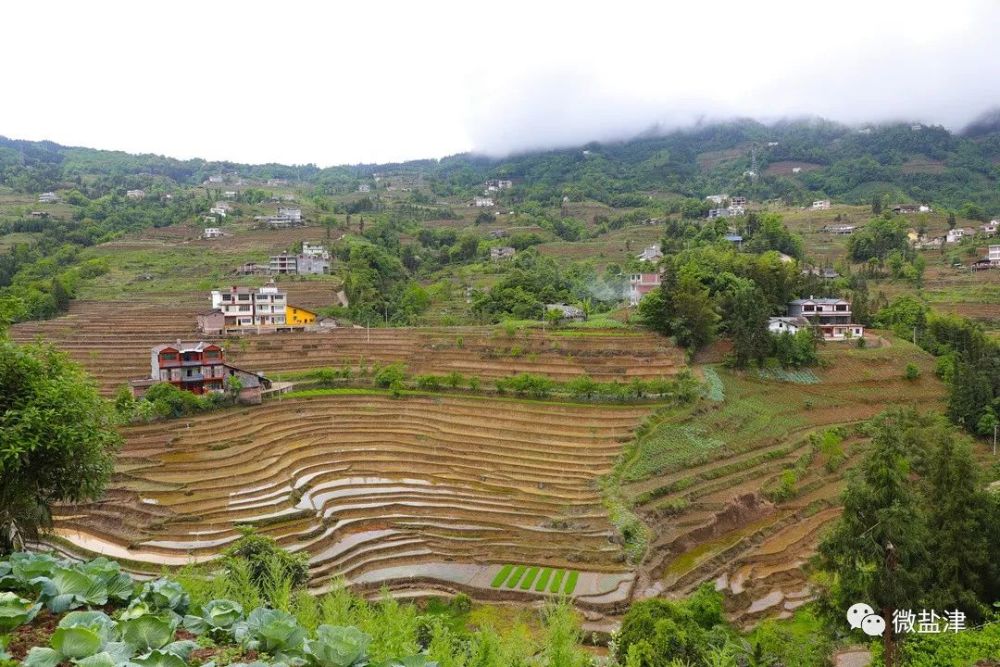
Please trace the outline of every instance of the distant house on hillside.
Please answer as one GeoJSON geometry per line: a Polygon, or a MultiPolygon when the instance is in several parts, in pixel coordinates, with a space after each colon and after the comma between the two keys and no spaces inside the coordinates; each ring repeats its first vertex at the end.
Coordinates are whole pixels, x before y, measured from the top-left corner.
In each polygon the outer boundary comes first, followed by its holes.
{"type": "Polygon", "coordinates": [[[829,209],[831,205],[830,200],[817,200],[812,202],[811,208],[814,210],[825,210],[829,209]]]}
{"type": "Polygon", "coordinates": [[[902,214],[923,213],[932,212],[931,206],[923,205],[899,204],[894,206],[893,206],[891,210],[896,213],[902,214]]]}
{"type": "Polygon", "coordinates": [[[266,185],[271,187],[284,186],[288,184],[287,179],[279,178],[271,178],[266,181],[266,185]]]}
{"type": "Polygon", "coordinates": [[[987,259],[995,266],[1000,266],[1000,245],[990,245],[988,248],[988,252],[987,259]]]}
{"type": "Polygon", "coordinates": [[[167,382],[182,390],[197,394],[223,393],[233,377],[241,384],[238,399],[241,403],[256,404],[261,403],[263,390],[271,388],[271,382],[263,375],[241,369],[225,362],[224,351],[220,345],[205,342],[187,343],[177,342],[173,344],[165,344],[152,347],[150,353],[150,377],[131,381],[130,386],[134,397],[139,398],[154,384],[167,382]]]}
{"type": "Polygon", "coordinates": [[[31,211],[29,214],[30,217],[35,218],[39,218],[43,219],[49,217],[49,213],[42,211],[31,211]]]}
{"type": "Polygon", "coordinates": [[[742,196],[735,196],[730,198],[730,207],[744,207],[747,205],[747,201],[746,197],[742,196]]]}
{"type": "Polygon", "coordinates": [[[307,257],[311,257],[329,260],[331,256],[330,253],[324,245],[311,243],[305,240],[302,244],[302,252],[301,254],[307,257]]]}
{"type": "Polygon", "coordinates": [[[490,207],[494,206],[494,200],[489,197],[485,197],[475,196],[473,205],[476,207],[490,207]]]}
{"type": "Polygon", "coordinates": [[[269,257],[269,272],[272,274],[298,274],[297,260],[297,256],[284,253],[269,257]]]}
{"type": "Polygon", "coordinates": [[[637,257],[638,260],[644,262],[656,262],[664,257],[659,244],[654,244],[645,248],[637,257]]]}
{"type": "Polygon", "coordinates": [[[226,217],[227,211],[225,208],[217,206],[213,206],[209,211],[210,214],[215,215],[222,217],[226,217]]]}
{"type": "Polygon", "coordinates": [[[59,196],[54,192],[47,192],[41,193],[38,197],[38,203],[56,203],[60,201],[59,196]]]}
{"type": "Polygon", "coordinates": [[[510,189],[513,185],[512,181],[508,179],[491,179],[486,181],[484,189],[486,193],[501,191],[506,189],[510,189]]]}
{"type": "Polygon", "coordinates": [[[724,236],[724,239],[729,242],[737,245],[737,247],[741,247],[744,240],[741,234],[729,233],[724,236]]]}
{"type": "Polygon", "coordinates": [[[126,196],[128,199],[137,200],[143,199],[146,195],[145,191],[140,189],[135,189],[126,191],[126,196]]]}
{"type": "Polygon", "coordinates": [[[216,227],[208,227],[203,230],[202,238],[209,239],[220,238],[224,235],[221,229],[216,227]]]}
{"type": "Polygon", "coordinates": [[[513,259],[516,253],[516,249],[508,246],[506,247],[495,247],[490,249],[490,256],[492,261],[499,261],[513,259]]]}
{"type": "Polygon", "coordinates": [[[546,314],[553,311],[560,312],[560,321],[581,321],[585,320],[585,313],[581,308],[561,303],[555,304],[545,304],[545,308],[546,314]]]}
{"type": "Polygon", "coordinates": [[[830,233],[837,235],[850,235],[855,231],[856,227],[852,225],[835,225],[827,228],[830,233]]]}
{"type": "Polygon", "coordinates": [[[369,193],[371,189],[371,188],[370,184],[366,183],[362,183],[358,185],[357,191],[361,193],[369,193]]]}
{"type": "Polygon", "coordinates": [[[788,316],[793,318],[798,317],[805,318],[825,340],[840,340],[863,336],[864,332],[863,325],[851,322],[852,315],[850,302],[837,298],[809,298],[790,301],[788,308],[788,316]]]}
{"type": "Polygon", "coordinates": [[[728,194],[716,194],[712,195],[706,196],[706,200],[720,207],[727,198],[728,200],[728,194]]]}
{"type": "Polygon", "coordinates": [[[956,228],[948,231],[946,237],[945,242],[951,244],[960,242],[964,238],[965,234],[965,230],[961,228],[956,228]]]}
{"type": "Polygon", "coordinates": [[[644,296],[658,287],[661,283],[661,278],[660,273],[642,273],[630,275],[627,296],[630,306],[636,306],[644,296]]]}
{"type": "Polygon", "coordinates": [[[992,236],[996,235],[1000,226],[1000,220],[995,219],[981,226],[981,230],[985,236],[992,236]]]}
{"type": "Polygon", "coordinates": [[[237,198],[237,192],[235,191],[224,191],[223,195],[225,199],[233,200],[237,198]]]}
{"type": "Polygon", "coordinates": [[[769,333],[778,334],[786,333],[795,334],[800,330],[807,329],[811,326],[808,320],[802,317],[769,317],[768,327],[769,333]]]}
{"type": "Polygon", "coordinates": [[[330,273],[331,262],[328,253],[326,257],[301,254],[295,257],[299,275],[321,275],[330,273]]]}
{"type": "Polygon", "coordinates": [[[828,267],[811,267],[802,271],[803,275],[813,275],[825,280],[832,280],[840,277],[840,274],[832,268],[828,267]]]}
{"type": "Polygon", "coordinates": [[[207,180],[207,183],[214,184],[220,184],[225,182],[225,178],[224,175],[216,174],[218,175],[210,175],[207,180]]]}
{"type": "Polygon", "coordinates": [[[301,222],[302,218],[302,212],[300,208],[296,207],[279,207],[277,215],[280,217],[286,217],[295,222],[301,222]]]}

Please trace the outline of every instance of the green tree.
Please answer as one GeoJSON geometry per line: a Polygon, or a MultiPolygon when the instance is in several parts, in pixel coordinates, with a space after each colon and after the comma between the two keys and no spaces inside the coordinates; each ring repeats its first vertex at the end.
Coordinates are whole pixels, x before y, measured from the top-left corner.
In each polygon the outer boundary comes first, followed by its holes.
{"type": "Polygon", "coordinates": [[[48,345],[38,344],[20,346],[6,339],[0,339],[0,553],[19,547],[49,525],[51,504],[58,502],[78,502],[96,499],[101,495],[111,471],[120,439],[114,428],[115,414],[110,404],[103,400],[78,366],[48,345]]]}
{"type": "MultiPolygon", "coordinates": [[[[910,462],[907,457],[902,432],[906,419],[902,413],[891,413],[878,421],[870,448],[860,466],[852,475],[843,496],[844,512],[835,527],[819,544],[819,556],[822,567],[834,575],[836,581],[829,591],[828,601],[838,616],[858,601],[868,603],[886,619],[892,619],[892,610],[918,608],[929,578],[927,545],[928,539],[927,520],[910,478],[910,462]]],[[[887,653],[893,653],[894,635],[889,622],[884,635],[887,653]]]]}
{"type": "Polygon", "coordinates": [[[771,339],[768,330],[769,305],[762,291],[750,280],[741,280],[730,290],[724,301],[724,307],[726,328],[733,342],[733,365],[738,368],[745,368],[751,360],[762,363],[771,350],[771,339]]]}

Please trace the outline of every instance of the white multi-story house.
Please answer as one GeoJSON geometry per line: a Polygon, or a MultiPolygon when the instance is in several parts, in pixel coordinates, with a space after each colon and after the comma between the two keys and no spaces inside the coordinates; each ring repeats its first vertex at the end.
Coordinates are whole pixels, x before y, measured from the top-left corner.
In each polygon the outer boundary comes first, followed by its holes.
{"type": "Polygon", "coordinates": [[[630,306],[636,306],[646,294],[657,288],[661,284],[660,273],[639,273],[630,275],[627,295],[630,306]]]}
{"type": "Polygon", "coordinates": [[[812,202],[812,209],[817,210],[825,210],[830,208],[831,204],[829,200],[817,200],[812,202]]]}
{"type": "Polygon", "coordinates": [[[225,191],[223,194],[224,198],[232,200],[236,199],[237,195],[237,191],[225,191]]]}
{"type": "Polygon", "coordinates": [[[506,189],[510,189],[513,185],[512,181],[508,179],[491,179],[486,181],[485,186],[485,190],[487,193],[501,191],[506,189]]]}
{"type": "Polygon", "coordinates": [[[220,228],[213,227],[209,227],[204,229],[203,234],[203,238],[208,239],[219,238],[225,235],[220,228]]]}
{"type": "Polygon", "coordinates": [[[272,282],[259,288],[233,286],[227,290],[214,290],[211,294],[213,308],[219,310],[224,317],[224,333],[237,332],[243,330],[273,330],[286,326],[286,315],[287,297],[285,291],[278,289],[272,282]]]}
{"type": "Polygon", "coordinates": [[[358,187],[358,192],[362,193],[366,193],[370,192],[371,188],[370,184],[366,183],[361,183],[358,187]]]}
{"type": "Polygon", "coordinates": [[[474,207],[490,207],[494,206],[494,200],[489,197],[481,197],[477,196],[474,200],[474,207]]]}
{"type": "Polygon", "coordinates": [[[961,241],[964,237],[965,233],[964,229],[960,228],[956,228],[948,231],[946,236],[945,243],[957,243],[961,241]]]}
{"type": "Polygon", "coordinates": [[[717,206],[721,206],[724,201],[729,198],[727,194],[717,194],[713,195],[706,196],[706,200],[716,205],[717,206]]]}
{"type": "Polygon", "coordinates": [[[126,191],[126,197],[129,199],[138,200],[144,198],[146,194],[144,190],[140,189],[135,189],[126,191]]]}
{"type": "Polygon", "coordinates": [[[40,194],[38,198],[38,203],[55,203],[59,201],[59,196],[54,192],[46,192],[40,194]]]}
{"type": "Polygon", "coordinates": [[[839,340],[862,337],[864,333],[864,326],[853,322],[850,302],[837,298],[812,298],[805,299],[797,299],[789,302],[788,317],[806,319],[825,340],[839,340]]]}
{"type": "Polygon", "coordinates": [[[210,214],[217,215],[221,217],[226,217],[227,213],[226,209],[222,207],[215,206],[209,209],[210,214]]]}
{"type": "Polygon", "coordinates": [[[996,266],[1000,266],[1000,245],[990,245],[988,248],[988,253],[987,258],[991,264],[996,266]]]}

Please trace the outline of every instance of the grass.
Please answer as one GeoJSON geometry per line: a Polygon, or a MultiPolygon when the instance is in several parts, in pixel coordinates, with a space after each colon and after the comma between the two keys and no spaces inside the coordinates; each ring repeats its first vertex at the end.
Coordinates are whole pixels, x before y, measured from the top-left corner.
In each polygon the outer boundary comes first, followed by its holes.
{"type": "Polygon", "coordinates": [[[800,384],[816,384],[820,382],[819,378],[811,369],[801,369],[795,370],[789,369],[776,368],[772,369],[759,369],[757,372],[758,377],[765,380],[770,380],[800,384]]]}
{"type": "Polygon", "coordinates": [[[529,567],[526,571],[520,583],[520,590],[530,590],[537,576],[539,568],[537,567],[529,567]]]}
{"type": "Polygon", "coordinates": [[[564,594],[570,595],[574,592],[578,581],[579,573],[575,571],[570,571],[567,577],[563,589],[564,594]]]}
{"type": "Polygon", "coordinates": [[[535,592],[544,592],[546,589],[551,576],[553,572],[551,568],[543,568],[540,573],[535,586],[535,592]]]}
{"type": "Polygon", "coordinates": [[[708,385],[708,389],[706,393],[706,398],[716,402],[721,402],[725,400],[725,395],[723,383],[716,370],[710,367],[704,367],[703,372],[704,376],[708,385]]]}
{"type": "Polygon", "coordinates": [[[514,567],[505,585],[508,588],[514,588],[523,575],[526,569],[526,566],[521,565],[514,567]]]}
{"type": "Polygon", "coordinates": [[[552,578],[551,582],[549,586],[549,592],[553,593],[557,593],[560,589],[565,573],[563,570],[556,570],[552,578]]]}
{"type": "Polygon", "coordinates": [[[508,564],[503,566],[491,582],[491,588],[499,588],[509,576],[513,567],[512,565],[508,564]]]}

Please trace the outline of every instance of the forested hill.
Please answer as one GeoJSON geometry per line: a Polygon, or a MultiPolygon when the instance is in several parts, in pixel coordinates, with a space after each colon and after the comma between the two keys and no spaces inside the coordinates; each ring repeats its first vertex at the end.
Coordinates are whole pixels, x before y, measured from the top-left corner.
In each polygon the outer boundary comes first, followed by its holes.
{"type": "Polygon", "coordinates": [[[715,193],[743,194],[757,200],[779,198],[790,204],[802,204],[817,198],[830,198],[848,203],[866,203],[879,193],[889,201],[926,203],[956,209],[968,204],[990,213],[1000,209],[1000,130],[995,123],[974,125],[959,135],[938,126],[894,124],[853,128],[819,119],[766,125],[753,121],[729,122],[622,142],[536,152],[496,159],[470,154],[395,164],[327,167],[237,164],[65,147],[49,142],[16,141],[0,137],[0,184],[25,192],[39,192],[84,183],[97,188],[146,187],[199,184],[212,174],[233,173],[252,178],[282,178],[313,185],[323,194],[352,192],[374,173],[411,173],[428,179],[436,195],[472,196],[486,178],[501,176],[514,179],[521,199],[552,205],[567,196],[572,200],[590,198],[615,206],[636,206],[653,193],[700,199],[715,193]]]}

